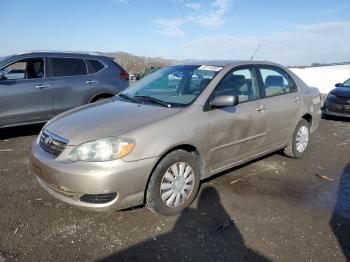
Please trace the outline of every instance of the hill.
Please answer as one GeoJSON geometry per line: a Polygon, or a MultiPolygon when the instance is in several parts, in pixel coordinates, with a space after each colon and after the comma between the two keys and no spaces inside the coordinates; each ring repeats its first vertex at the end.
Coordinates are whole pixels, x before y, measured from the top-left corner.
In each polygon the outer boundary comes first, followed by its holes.
{"type": "Polygon", "coordinates": [[[134,55],[124,52],[96,52],[99,54],[115,58],[116,61],[126,70],[131,74],[137,75],[141,75],[145,72],[153,68],[155,68],[163,67],[181,62],[176,60],[166,59],[160,57],[150,58],[152,57],[138,56],[134,55]]]}

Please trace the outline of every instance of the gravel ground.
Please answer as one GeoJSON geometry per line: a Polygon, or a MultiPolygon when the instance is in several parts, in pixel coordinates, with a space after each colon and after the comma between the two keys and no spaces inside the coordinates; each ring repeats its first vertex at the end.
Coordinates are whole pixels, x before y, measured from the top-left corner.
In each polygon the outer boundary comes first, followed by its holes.
{"type": "Polygon", "coordinates": [[[41,127],[33,126],[0,130],[0,262],[16,260],[25,261],[151,261],[155,260],[184,261],[198,260],[221,261],[350,261],[350,122],[343,120],[322,120],[320,128],[314,133],[307,153],[302,160],[289,159],[279,153],[273,154],[216,176],[204,182],[196,201],[188,210],[175,217],[163,217],[152,213],[143,207],[107,213],[97,213],[85,211],[69,206],[54,199],[40,188],[29,171],[28,154],[31,144],[41,127]]]}

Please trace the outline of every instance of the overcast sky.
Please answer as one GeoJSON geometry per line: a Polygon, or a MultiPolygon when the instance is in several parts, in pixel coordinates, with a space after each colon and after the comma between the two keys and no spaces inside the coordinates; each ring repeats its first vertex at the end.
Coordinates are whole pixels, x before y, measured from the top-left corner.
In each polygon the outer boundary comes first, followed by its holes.
{"type": "Polygon", "coordinates": [[[221,0],[68,0],[52,1],[48,0],[1,0],[0,9],[2,23],[1,27],[0,56],[28,50],[110,51],[122,51],[145,56],[159,56],[176,59],[249,59],[257,45],[262,44],[256,56],[256,60],[269,60],[288,65],[308,65],[314,62],[337,62],[350,61],[350,0],[344,0],[221,0]]]}

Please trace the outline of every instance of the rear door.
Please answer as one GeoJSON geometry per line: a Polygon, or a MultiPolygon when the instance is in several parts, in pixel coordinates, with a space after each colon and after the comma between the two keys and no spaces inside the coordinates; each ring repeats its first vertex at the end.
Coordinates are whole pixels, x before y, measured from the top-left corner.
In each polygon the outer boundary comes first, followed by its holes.
{"type": "Polygon", "coordinates": [[[52,115],[52,98],[50,94],[50,82],[46,75],[46,63],[44,58],[39,57],[18,60],[0,69],[6,71],[4,79],[0,80],[0,126],[11,125],[33,122],[42,122],[48,120],[52,115]]]}
{"type": "Polygon", "coordinates": [[[98,85],[98,80],[95,75],[88,75],[88,68],[85,60],[79,58],[51,57],[49,60],[49,70],[51,85],[53,100],[53,110],[54,114],[57,114],[67,110],[87,103],[89,91],[98,85]]]}
{"type": "Polygon", "coordinates": [[[244,66],[235,68],[224,77],[213,92],[211,99],[216,96],[227,95],[237,95],[240,103],[236,106],[231,106],[223,108],[214,108],[209,111],[210,131],[211,159],[211,168],[214,173],[230,166],[235,163],[260,153],[264,150],[266,135],[266,117],[265,112],[261,106],[261,93],[257,73],[255,68],[250,66],[244,66]]]}
{"type": "Polygon", "coordinates": [[[264,99],[262,101],[266,111],[267,123],[267,127],[266,148],[267,150],[282,146],[290,136],[294,130],[302,104],[302,97],[293,79],[282,69],[275,66],[259,65],[258,68],[264,99]]]}

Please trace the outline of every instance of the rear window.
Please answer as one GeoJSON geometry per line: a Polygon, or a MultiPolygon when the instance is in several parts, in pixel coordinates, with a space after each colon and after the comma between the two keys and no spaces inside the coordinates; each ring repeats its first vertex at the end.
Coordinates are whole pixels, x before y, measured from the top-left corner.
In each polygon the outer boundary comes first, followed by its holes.
{"type": "Polygon", "coordinates": [[[73,76],[86,75],[87,73],[87,69],[85,61],[81,59],[69,58],[52,58],[51,60],[52,72],[52,76],[56,77],[69,76],[73,76]]]}
{"type": "Polygon", "coordinates": [[[296,85],[290,76],[285,72],[275,67],[265,67],[261,66],[259,69],[264,85],[265,89],[265,93],[267,97],[289,93],[298,91],[296,85]]]}
{"type": "Polygon", "coordinates": [[[104,66],[101,62],[97,60],[92,60],[90,59],[88,60],[91,66],[93,74],[94,73],[101,71],[104,67],[104,66]]]}

